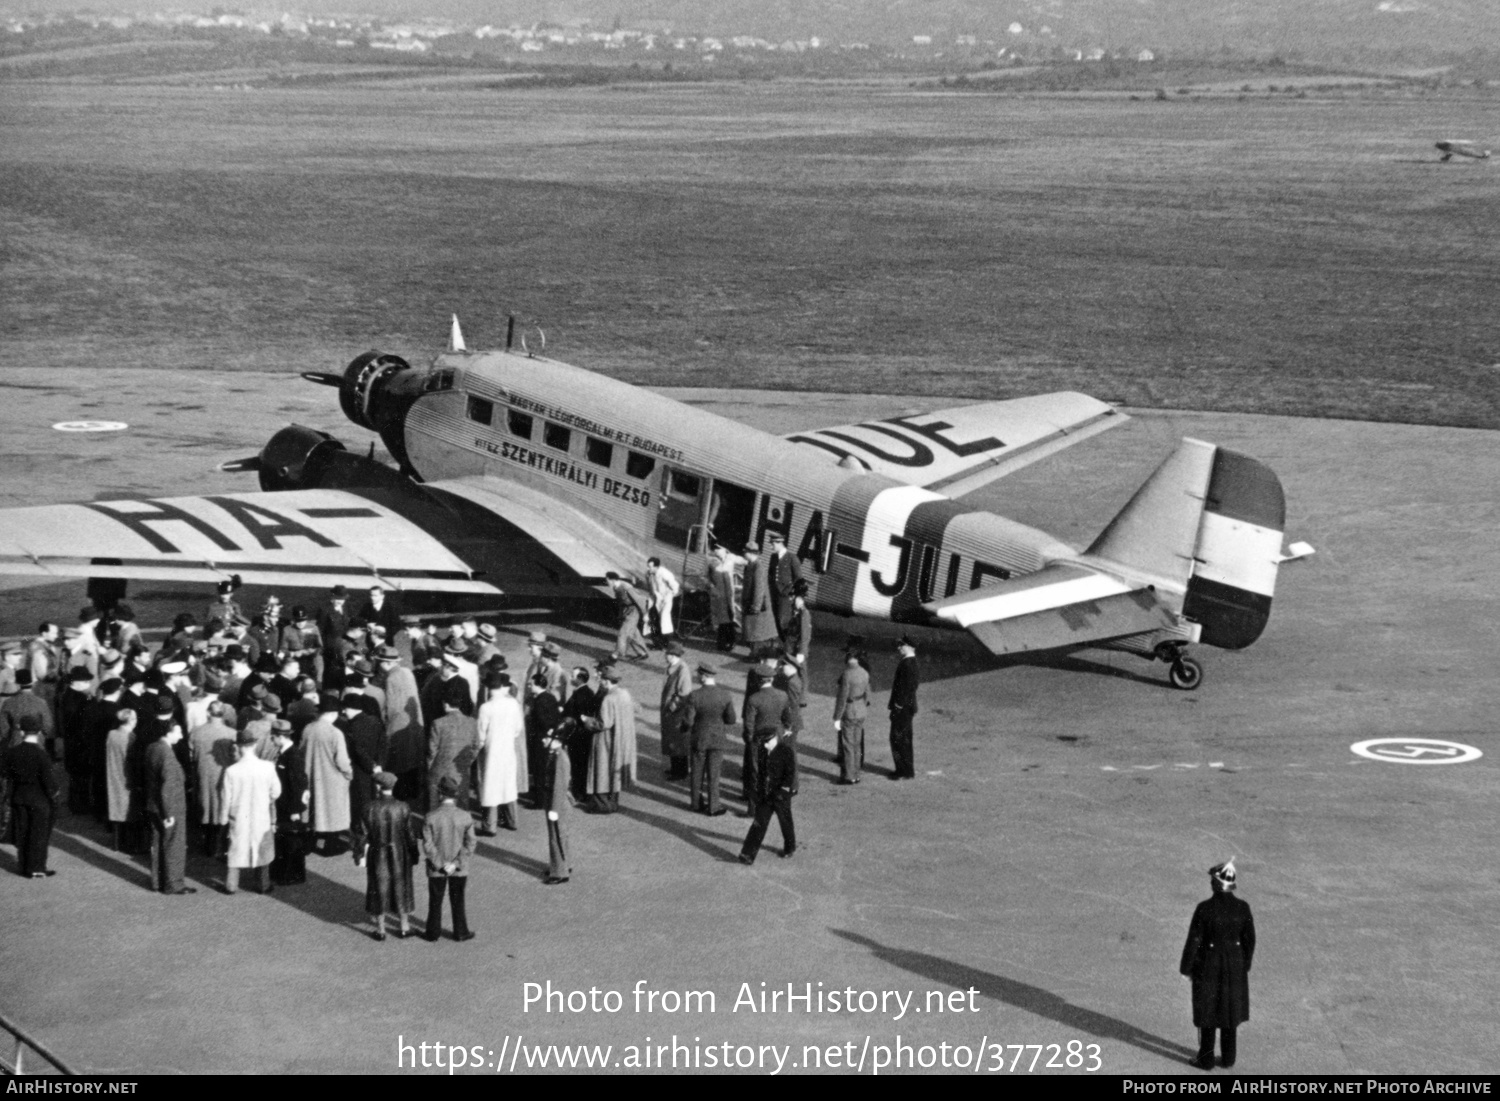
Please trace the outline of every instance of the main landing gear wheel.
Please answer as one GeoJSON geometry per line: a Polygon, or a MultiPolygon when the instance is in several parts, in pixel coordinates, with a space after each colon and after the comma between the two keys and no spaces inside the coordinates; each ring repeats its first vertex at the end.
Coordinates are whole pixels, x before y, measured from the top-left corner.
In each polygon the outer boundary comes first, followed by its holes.
{"type": "Polygon", "coordinates": [[[1174,688],[1186,691],[1194,690],[1201,684],[1203,673],[1201,665],[1194,660],[1184,656],[1179,656],[1172,663],[1169,670],[1169,679],[1174,688]]]}

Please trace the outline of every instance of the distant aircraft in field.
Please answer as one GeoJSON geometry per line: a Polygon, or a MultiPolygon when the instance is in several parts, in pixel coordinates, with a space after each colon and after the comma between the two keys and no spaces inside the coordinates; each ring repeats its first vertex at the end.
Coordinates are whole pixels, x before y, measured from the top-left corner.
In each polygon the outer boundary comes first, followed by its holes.
{"type": "Polygon", "coordinates": [[[254,584],[315,587],[362,582],[417,592],[568,598],[605,592],[607,571],[641,579],[648,556],[660,556],[686,580],[702,578],[712,545],[738,552],[778,531],[802,563],[812,607],[836,614],[967,631],[995,655],[1100,647],[1166,662],[1174,687],[1197,688],[1203,670],[1184,650],[1192,642],[1239,650],[1256,641],[1268,621],[1282,548],[1285,497],[1277,476],[1257,460],[1207,442],[1184,438],[1091,545],[1079,550],[1039,530],[963,504],[964,494],[1129,419],[1109,405],[1079,393],[1055,393],[776,436],[584,369],[521,351],[468,352],[455,317],[450,348],[424,369],[377,350],[359,356],[340,374],[304,373],[306,379],[338,388],[341,408],[352,422],[379,435],[398,467],[352,452],[327,433],[294,424],[277,431],[257,457],[224,464],[223,469],[257,471],[262,492],[44,506],[0,511],[0,573],[34,578],[103,577],[216,582],[236,574],[254,584]]]}
{"type": "Polygon", "coordinates": [[[1442,140],[1437,142],[1435,146],[1442,154],[1441,161],[1446,162],[1457,156],[1474,159],[1488,159],[1491,155],[1490,151],[1477,148],[1473,142],[1468,140],[1442,140]]]}

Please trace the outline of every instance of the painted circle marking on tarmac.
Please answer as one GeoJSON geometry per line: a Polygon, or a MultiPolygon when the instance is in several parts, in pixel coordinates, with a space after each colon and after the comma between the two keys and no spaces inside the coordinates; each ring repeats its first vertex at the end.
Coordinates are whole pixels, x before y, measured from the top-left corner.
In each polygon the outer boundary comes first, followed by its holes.
{"type": "Polygon", "coordinates": [[[127,423],[114,421],[66,421],[51,425],[54,430],[65,432],[109,432],[125,430],[129,427],[127,423]]]}
{"type": "Polygon", "coordinates": [[[1483,754],[1480,749],[1460,743],[1435,739],[1415,738],[1378,738],[1352,744],[1351,750],[1356,754],[1369,759],[1395,763],[1428,765],[1437,764],[1459,764],[1479,759],[1483,754]]]}

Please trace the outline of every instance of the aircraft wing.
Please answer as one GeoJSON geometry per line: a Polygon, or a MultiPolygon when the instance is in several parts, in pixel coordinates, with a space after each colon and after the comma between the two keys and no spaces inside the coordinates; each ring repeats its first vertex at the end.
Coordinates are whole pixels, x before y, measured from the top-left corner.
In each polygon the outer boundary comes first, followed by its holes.
{"type": "Polygon", "coordinates": [[[160,580],[216,582],[237,573],[248,583],[305,587],[384,583],[397,589],[493,594],[499,591],[429,530],[375,499],[342,490],[318,489],[68,504],[0,510],[0,574],[32,578],[115,577],[160,580]]]}
{"type": "Polygon", "coordinates": [[[977,404],[934,412],[789,434],[785,439],[834,454],[842,461],[850,459],[877,473],[957,498],[994,480],[1128,420],[1126,415],[1104,402],[1074,391],[977,404]]]}
{"type": "Polygon", "coordinates": [[[924,605],[936,617],[966,629],[993,653],[999,655],[1086,645],[1176,626],[1177,618],[1144,583],[1136,586],[1083,565],[1057,564],[1012,580],[990,584],[971,592],[924,605]]]}

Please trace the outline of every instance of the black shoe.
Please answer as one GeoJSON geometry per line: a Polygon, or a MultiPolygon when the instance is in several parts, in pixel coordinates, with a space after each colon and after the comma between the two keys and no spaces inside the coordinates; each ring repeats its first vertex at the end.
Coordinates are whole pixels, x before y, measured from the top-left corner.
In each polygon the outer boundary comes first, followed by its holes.
{"type": "Polygon", "coordinates": [[[1199,1058],[1192,1060],[1192,1065],[1204,1071],[1209,1071],[1213,1069],[1214,1063],[1212,1057],[1204,1058],[1199,1058]]]}
{"type": "Polygon", "coordinates": [[[190,886],[185,886],[173,891],[165,892],[171,895],[188,895],[197,893],[197,889],[190,886]]]}
{"type": "Polygon", "coordinates": [[[461,942],[465,942],[474,939],[476,933],[471,930],[460,933],[455,933],[454,941],[461,942]]]}
{"type": "Polygon", "coordinates": [[[898,781],[906,778],[904,774],[897,772],[893,772],[889,774],[888,780],[889,779],[893,781],[898,781]]]}
{"type": "Polygon", "coordinates": [[[740,863],[748,866],[754,864],[754,858],[748,856],[742,853],[737,858],[740,863]]]}
{"type": "Polygon", "coordinates": [[[435,932],[423,933],[421,938],[429,942],[437,942],[440,938],[440,934],[435,932]]]}
{"type": "Polygon", "coordinates": [[[792,858],[795,854],[796,850],[794,849],[786,849],[780,854],[783,859],[787,859],[792,858]]]}
{"type": "Polygon", "coordinates": [[[387,938],[387,934],[382,931],[376,931],[371,933],[372,940],[381,941],[385,941],[387,938]]]}
{"type": "Polygon", "coordinates": [[[498,836],[498,831],[493,829],[485,828],[476,830],[477,835],[483,837],[493,837],[498,836]]]}
{"type": "Polygon", "coordinates": [[[554,885],[568,882],[570,877],[560,877],[548,876],[543,881],[545,885],[554,885]]]}

